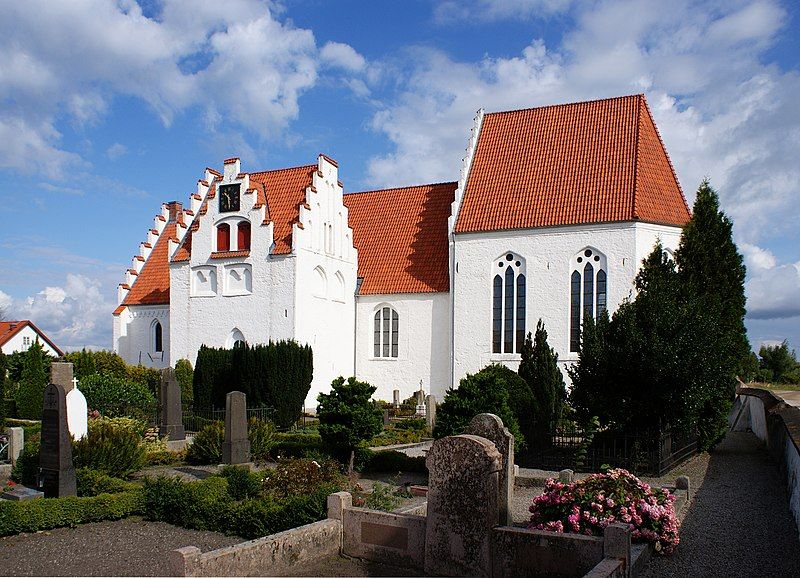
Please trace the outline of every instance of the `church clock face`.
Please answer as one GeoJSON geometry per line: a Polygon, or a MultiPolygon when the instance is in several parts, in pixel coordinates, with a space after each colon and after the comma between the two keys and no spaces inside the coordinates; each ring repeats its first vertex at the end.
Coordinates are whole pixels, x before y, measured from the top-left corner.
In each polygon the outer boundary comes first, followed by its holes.
{"type": "Polygon", "coordinates": [[[240,184],[229,184],[219,186],[219,212],[235,212],[240,210],[240,184]]]}

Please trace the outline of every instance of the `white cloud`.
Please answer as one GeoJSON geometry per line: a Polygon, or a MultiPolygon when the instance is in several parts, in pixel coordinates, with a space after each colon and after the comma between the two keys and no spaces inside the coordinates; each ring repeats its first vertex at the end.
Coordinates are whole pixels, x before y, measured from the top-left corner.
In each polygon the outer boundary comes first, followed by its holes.
{"type": "Polygon", "coordinates": [[[123,156],[127,153],[127,147],[120,143],[115,143],[106,150],[106,156],[111,160],[115,160],[123,156]]]}
{"type": "Polygon", "coordinates": [[[363,70],[366,66],[366,60],[350,46],[346,44],[335,42],[328,42],[322,48],[320,54],[322,61],[331,66],[340,67],[355,72],[363,70]]]}
{"type": "Polygon", "coordinates": [[[755,319],[780,319],[800,316],[800,261],[791,264],[773,265],[772,267],[749,269],[749,278],[746,284],[748,317],[755,319]]]}
{"type": "Polygon", "coordinates": [[[512,19],[516,20],[534,17],[544,17],[565,11],[572,5],[574,0],[448,0],[437,4],[434,10],[434,16],[437,22],[444,23],[467,21],[478,22],[489,20],[512,19]]]}

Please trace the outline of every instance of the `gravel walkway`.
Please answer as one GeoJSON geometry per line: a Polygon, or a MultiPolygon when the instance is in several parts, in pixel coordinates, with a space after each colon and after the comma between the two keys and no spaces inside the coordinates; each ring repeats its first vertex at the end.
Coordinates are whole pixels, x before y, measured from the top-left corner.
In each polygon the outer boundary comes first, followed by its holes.
{"type": "Polygon", "coordinates": [[[725,440],[710,455],[705,475],[690,479],[696,492],[683,521],[680,534],[681,543],[672,557],[654,557],[644,574],[647,578],[698,576],[708,577],[751,576],[800,577],[800,544],[798,530],[788,508],[788,497],[785,481],[764,447],[751,432],[729,432],[725,440]]]}
{"type": "Polygon", "coordinates": [[[241,538],[229,537],[218,533],[189,530],[159,522],[147,522],[133,517],[121,521],[84,524],[75,528],[62,528],[44,532],[0,538],[0,571],[3,576],[165,576],[169,574],[168,555],[171,550],[190,545],[198,546],[203,552],[241,542],[241,538]]]}

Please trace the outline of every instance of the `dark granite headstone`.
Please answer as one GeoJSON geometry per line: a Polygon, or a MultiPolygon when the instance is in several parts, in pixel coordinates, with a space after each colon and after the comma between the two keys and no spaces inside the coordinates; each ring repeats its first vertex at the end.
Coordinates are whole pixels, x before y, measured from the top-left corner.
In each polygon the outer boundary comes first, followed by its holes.
{"type": "Polygon", "coordinates": [[[235,464],[248,463],[250,459],[250,444],[248,436],[246,410],[246,396],[243,392],[235,391],[227,394],[226,399],[225,432],[225,438],[222,448],[223,464],[235,464]]]}
{"type": "Polygon", "coordinates": [[[71,438],[68,428],[67,421],[66,398],[64,388],[57,384],[49,384],[44,392],[40,454],[40,482],[46,498],[77,495],[75,470],[72,459],[72,451],[71,438]]]}
{"type": "Polygon", "coordinates": [[[168,441],[178,441],[185,440],[185,430],[182,421],[181,390],[175,372],[174,368],[166,368],[161,370],[161,404],[162,408],[161,423],[159,434],[161,436],[167,436],[168,441]]]}

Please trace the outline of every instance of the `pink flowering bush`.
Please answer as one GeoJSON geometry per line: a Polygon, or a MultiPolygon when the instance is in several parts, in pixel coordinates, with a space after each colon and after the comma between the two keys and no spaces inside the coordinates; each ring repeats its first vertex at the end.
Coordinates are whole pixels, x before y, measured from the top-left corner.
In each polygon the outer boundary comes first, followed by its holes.
{"type": "Polygon", "coordinates": [[[567,484],[551,479],[547,480],[544,493],[536,497],[529,509],[532,515],[529,528],[540,530],[602,536],[605,527],[614,522],[630,524],[633,540],[653,543],[657,552],[671,554],[679,543],[678,526],[674,506],[675,496],[665,489],[652,488],[624,469],[614,469],[605,474],[594,474],[582,480],[567,484]]]}

